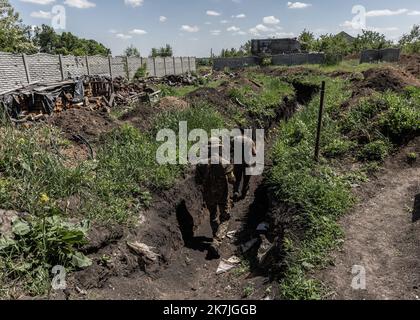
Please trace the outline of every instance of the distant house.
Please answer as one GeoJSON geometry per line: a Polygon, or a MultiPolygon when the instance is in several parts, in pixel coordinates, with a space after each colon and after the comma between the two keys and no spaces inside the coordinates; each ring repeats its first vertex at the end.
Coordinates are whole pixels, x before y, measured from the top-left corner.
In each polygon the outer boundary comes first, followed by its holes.
{"type": "Polygon", "coordinates": [[[251,40],[251,50],[252,54],[257,56],[265,54],[272,55],[287,53],[295,53],[301,51],[301,45],[299,41],[295,38],[286,38],[282,39],[267,39],[251,40]]]}
{"type": "Polygon", "coordinates": [[[347,42],[352,43],[356,40],[356,38],[343,31],[336,35],[339,36],[340,36],[344,38],[347,42]]]}

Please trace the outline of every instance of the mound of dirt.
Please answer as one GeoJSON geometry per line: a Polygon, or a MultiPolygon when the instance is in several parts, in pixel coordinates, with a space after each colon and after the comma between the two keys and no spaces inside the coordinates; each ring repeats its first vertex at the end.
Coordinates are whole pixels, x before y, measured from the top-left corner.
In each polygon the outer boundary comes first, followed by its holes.
{"type": "Polygon", "coordinates": [[[99,136],[111,130],[117,126],[108,114],[103,112],[93,111],[86,109],[71,109],[62,112],[53,114],[48,120],[48,123],[61,129],[65,134],[68,139],[73,140],[73,135],[79,135],[81,136],[90,142],[94,142],[98,140],[99,136]]]}
{"type": "Polygon", "coordinates": [[[137,128],[142,132],[146,132],[151,130],[153,126],[156,115],[162,112],[169,111],[171,112],[176,111],[180,111],[189,108],[188,102],[180,98],[176,97],[164,97],[155,105],[140,103],[133,109],[124,114],[119,120],[130,124],[137,128]]]}
{"type": "Polygon", "coordinates": [[[137,128],[142,132],[146,132],[152,129],[153,123],[153,118],[156,114],[157,110],[150,105],[146,104],[138,104],[135,108],[124,114],[119,120],[128,123],[137,128]]]}
{"type": "Polygon", "coordinates": [[[187,109],[188,109],[189,105],[186,101],[180,98],[176,97],[169,96],[161,99],[155,108],[159,111],[181,111],[187,109]]]}
{"type": "Polygon", "coordinates": [[[402,55],[399,64],[402,67],[408,72],[414,76],[418,78],[420,77],[420,55],[418,54],[416,55],[402,55]]]}
{"type": "Polygon", "coordinates": [[[310,69],[306,67],[300,66],[296,66],[298,67],[277,68],[273,69],[269,68],[263,69],[262,70],[265,74],[273,76],[278,76],[284,78],[296,76],[300,76],[304,77],[305,76],[318,75],[322,75],[322,72],[318,70],[314,69],[310,69]]]}
{"type": "Polygon", "coordinates": [[[364,80],[361,80],[357,85],[358,88],[369,88],[378,91],[383,92],[387,90],[393,90],[391,91],[401,92],[408,86],[415,86],[420,87],[420,81],[412,76],[412,75],[402,70],[392,67],[384,67],[380,68],[373,68],[368,70],[363,73],[364,77],[364,80]]]}
{"type": "Polygon", "coordinates": [[[205,103],[209,104],[222,114],[228,116],[232,113],[228,112],[231,111],[236,107],[228,96],[223,91],[219,91],[213,88],[201,88],[189,94],[185,97],[187,101],[194,105],[205,103]]]}

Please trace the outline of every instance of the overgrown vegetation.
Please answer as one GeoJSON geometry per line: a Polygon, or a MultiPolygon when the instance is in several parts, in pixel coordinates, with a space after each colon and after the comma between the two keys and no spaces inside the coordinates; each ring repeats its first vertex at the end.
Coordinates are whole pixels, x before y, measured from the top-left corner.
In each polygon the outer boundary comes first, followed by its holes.
{"type": "MultiPolygon", "coordinates": [[[[307,107],[296,115],[288,122],[281,125],[277,140],[272,152],[274,164],[268,175],[270,186],[278,201],[287,205],[294,213],[291,222],[287,227],[284,245],[286,251],[285,272],[280,284],[282,298],[288,299],[322,299],[322,285],[308,276],[308,271],[326,263],[328,252],[340,243],[341,230],[335,221],[348,210],[354,202],[351,191],[351,184],[367,180],[364,172],[352,172],[347,170],[345,175],[335,168],[334,158],[350,157],[355,161],[366,161],[365,172],[369,173],[385,159],[396,145],[418,134],[420,125],[419,88],[408,88],[405,94],[389,92],[364,98],[346,110],[342,109],[343,102],[350,98],[351,92],[345,80],[327,79],[326,110],[323,125],[322,148],[324,157],[319,164],[314,162],[313,155],[319,100],[316,96],[307,107]]],[[[311,75],[300,80],[306,82],[320,81],[311,75]]]]}
{"type": "Polygon", "coordinates": [[[188,121],[189,129],[204,128],[208,130],[225,127],[224,119],[209,106],[201,105],[187,110],[161,114],[157,118],[153,132],[144,134],[132,126],[125,125],[112,131],[104,136],[98,150],[96,159],[69,165],[61,152],[71,145],[66,139],[61,139],[58,131],[49,127],[40,127],[18,130],[8,127],[3,127],[0,132],[0,199],[3,209],[11,209],[27,213],[21,218],[16,218],[13,224],[13,234],[0,238],[0,281],[23,285],[29,294],[39,295],[45,293],[51,278],[51,267],[57,265],[64,265],[68,270],[85,267],[90,264],[89,260],[78,252],[78,248],[85,243],[85,237],[90,220],[97,223],[132,225],[140,210],[150,205],[152,191],[171,187],[184,169],[178,165],[161,165],[156,162],[156,152],[159,145],[156,141],[155,134],[160,128],[171,128],[178,133],[178,121],[188,121]],[[68,212],[66,203],[70,199],[78,202],[77,211],[68,212]],[[72,219],[85,222],[75,224],[67,223],[69,213],[72,219]]]}
{"type": "Polygon", "coordinates": [[[253,72],[249,72],[246,77],[255,82],[253,83],[233,88],[228,93],[231,98],[246,107],[246,114],[258,123],[255,124],[263,127],[267,120],[274,120],[276,117],[276,113],[279,107],[284,101],[285,98],[293,99],[294,95],[294,91],[291,85],[277,78],[266,76],[266,75],[253,72]],[[256,89],[256,84],[259,86],[256,89]]]}

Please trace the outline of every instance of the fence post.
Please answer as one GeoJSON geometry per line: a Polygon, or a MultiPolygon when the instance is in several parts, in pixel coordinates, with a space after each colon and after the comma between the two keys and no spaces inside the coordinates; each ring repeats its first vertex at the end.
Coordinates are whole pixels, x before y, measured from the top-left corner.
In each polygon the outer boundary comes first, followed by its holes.
{"type": "Polygon", "coordinates": [[[188,57],[188,70],[191,74],[191,64],[190,57],[188,57]]]}
{"type": "Polygon", "coordinates": [[[108,57],[109,70],[111,79],[111,93],[114,93],[113,75],[112,72],[112,57],[110,54],[108,57]]]}
{"type": "Polygon", "coordinates": [[[31,79],[29,71],[29,66],[28,66],[26,54],[22,54],[22,57],[25,70],[27,81],[29,85],[31,83],[31,79]]]}
{"type": "Polygon", "coordinates": [[[85,56],[86,64],[87,74],[89,77],[90,73],[89,58],[88,56],[87,56],[85,56]]]}
{"type": "Polygon", "coordinates": [[[163,57],[164,64],[164,68],[165,76],[167,76],[167,68],[166,61],[166,57],[163,57]]]}
{"type": "Polygon", "coordinates": [[[59,59],[59,61],[61,76],[63,82],[65,78],[64,76],[64,72],[62,59],[62,55],[60,53],[58,57],[59,59]]]}
{"type": "Polygon", "coordinates": [[[157,58],[153,57],[153,66],[154,72],[153,76],[156,77],[157,76],[156,73],[156,59],[157,58]]]}
{"type": "Polygon", "coordinates": [[[315,150],[315,161],[319,163],[320,151],[320,145],[322,126],[323,118],[323,114],[325,95],[325,90],[326,82],[322,81],[321,89],[320,104],[319,114],[317,132],[315,150]]]}
{"type": "Polygon", "coordinates": [[[127,79],[130,80],[130,74],[129,63],[129,59],[127,55],[125,58],[126,71],[127,75],[127,79]]]}
{"type": "Polygon", "coordinates": [[[173,63],[174,75],[176,75],[176,59],[177,58],[173,57],[173,63]]]}
{"type": "Polygon", "coordinates": [[[181,61],[181,71],[183,75],[184,73],[183,58],[184,57],[180,57],[181,61]]]}

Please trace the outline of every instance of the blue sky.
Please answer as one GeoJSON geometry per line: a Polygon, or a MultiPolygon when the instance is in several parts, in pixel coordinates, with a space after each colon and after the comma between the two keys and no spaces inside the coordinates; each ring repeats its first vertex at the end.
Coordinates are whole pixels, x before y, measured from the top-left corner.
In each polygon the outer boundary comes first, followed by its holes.
{"type": "Polygon", "coordinates": [[[11,4],[21,13],[24,23],[30,25],[51,24],[52,10],[55,5],[63,5],[66,10],[66,30],[79,36],[99,41],[110,47],[114,55],[121,54],[130,43],[139,48],[143,56],[148,55],[152,47],[157,47],[168,43],[173,46],[175,55],[208,56],[212,47],[216,54],[223,48],[238,47],[251,38],[280,37],[296,36],[305,28],[312,30],[317,34],[336,33],[343,30],[355,35],[360,31],[352,27],[353,16],[352,9],[357,4],[365,7],[367,28],[385,33],[389,38],[396,40],[404,33],[409,31],[414,24],[420,24],[420,0],[358,0],[354,1],[334,0],[302,0],[303,2],[292,2],[280,0],[10,0],[11,4]]]}

